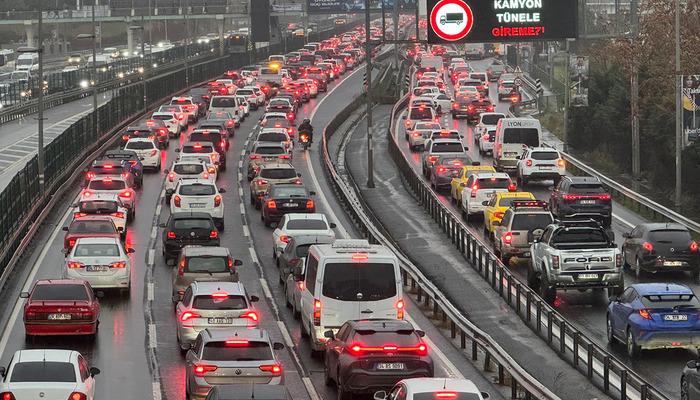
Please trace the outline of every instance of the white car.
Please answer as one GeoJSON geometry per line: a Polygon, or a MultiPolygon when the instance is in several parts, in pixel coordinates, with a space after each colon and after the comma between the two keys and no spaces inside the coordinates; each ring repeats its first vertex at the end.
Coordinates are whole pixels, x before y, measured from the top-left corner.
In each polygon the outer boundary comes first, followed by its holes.
{"type": "Polygon", "coordinates": [[[298,79],[298,81],[303,83],[307,85],[308,88],[309,86],[309,94],[311,98],[313,98],[317,97],[318,93],[318,86],[315,81],[316,80],[312,79],[302,78],[304,79],[298,79]]]}
{"type": "Polygon", "coordinates": [[[235,94],[237,97],[241,98],[248,103],[250,108],[256,111],[260,105],[264,104],[264,93],[263,95],[263,99],[261,100],[258,94],[256,94],[253,88],[248,86],[237,90],[235,94]]]}
{"type": "Polygon", "coordinates": [[[534,148],[528,148],[524,150],[518,163],[517,170],[517,178],[521,186],[525,185],[531,180],[543,180],[550,179],[554,180],[554,187],[558,184],[560,179],[566,175],[565,162],[558,150],[547,147],[536,147],[534,148]]]}
{"type": "Polygon", "coordinates": [[[164,105],[159,108],[157,112],[166,112],[175,114],[179,122],[181,130],[187,128],[188,120],[187,115],[184,110],[182,106],[178,105],[164,105]]]}
{"type": "Polygon", "coordinates": [[[507,173],[499,172],[494,172],[478,171],[470,174],[462,191],[460,205],[464,218],[469,221],[476,215],[482,215],[486,206],[482,205],[498,192],[507,192],[516,189],[510,177],[507,173]]]}
{"type": "Polygon", "coordinates": [[[234,94],[237,89],[237,88],[232,79],[217,79],[219,80],[214,81],[218,83],[222,86],[226,87],[228,91],[229,96],[230,95],[234,94]]]}
{"type": "Polygon", "coordinates": [[[255,142],[265,142],[280,143],[284,143],[287,149],[290,150],[293,146],[293,142],[285,128],[262,128],[259,132],[255,139],[255,142]]]}
{"type": "Polygon", "coordinates": [[[172,112],[154,112],[151,117],[152,119],[159,120],[163,121],[168,128],[170,137],[175,137],[179,136],[182,130],[182,127],[176,113],[172,112]]]}
{"type": "Polygon", "coordinates": [[[132,138],[127,141],[124,147],[125,150],[130,150],[136,152],[140,159],[144,169],[150,168],[158,172],[161,168],[161,153],[154,141],[147,138],[132,138]]]}
{"type": "Polygon", "coordinates": [[[204,160],[205,158],[209,160],[207,165],[212,164],[216,165],[218,170],[219,157],[221,157],[211,142],[185,142],[181,148],[175,150],[179,155],[178,160],[184,160],[188,157],[193,157],[204,160]]]}
{"type": "Polygon", "coordinates": [[[14,353],[7,368],[0,368],[4,379],[0,387],[3,399],[15,400],[36,399],[69,399],[94,400],[95,386],[95,381],[94,377],[101,372],[98,368],[88,366],[86,359],[78,351],[53,349],[34,349],[32,350],[19,350],[14,353]],[[39,377],[47,377],[45,381],[39,377]]]}
{"type": "Polygon", "coordinates": [[[133,186],[129,185],[129,178],[116,175],[100,175],[90,180],[85,189],[81,192],[80,201],[90,200],[96,196],[105,194],[114,196],[118,196],[124,206],[128,211],[128,219],[133,220],[135,216],[136,205],[135,202],[135,191],[133,186]]]}
{"type": "Polygon", "coordinates": [[[488,393],[479,391],[477,387],[471,380],[456,378],[413,378],[402,380],[395,384],[393,388],[387,393],[386,391],[379,391],[374,393],[373,400],[388,400],[398,399],[407,400],[430,399],[445,399],[443,400],[456,399],[483,400],[491,397],[488,393]]]}
{"type": "Polygon", "coordinates": [[[496,129],[495,125],[494,127],[488,126],[483,134],[476,134],[477,136],[479,151],[479,153],[483,155],[489,153],[493,153],[494,144],[495,140],[496,129]]]}
{"type": "Polygon", "coordinates": [[[181,96],[179,97],[173,97],[171,100],[170,105],[178,105],[182,107],[183,112],[187,117],[188,122],[195,122],[198,117],[198,110],[199,106],[195,103],[192,97],[181,96]]]}
{"type": "Polygon", "coordinates": [[[90,215],[106,215],[110,217],[117,229],[126,234],[126,226],[128,222],[128,217],[129,213],[127,208],[123,204],[120,198],[116,194],[94,194],[86,198],[81,198],[79,202],[75,205],[73,217],[76,219],[90,215]]]}
{"type": "Polygon", "coordinates": [[[409,131],[406,131],[406,137],[408,141],[410,149],[416,151],[424,146],[426,141],[430,136],[433,131],[442,129],[441,125],[437,122],[419,121],[413,126],[413,129],[409,131]]]}
{"type": "Polygon", "coordinates": [[[499,120],[506,117],[506,115],[502,113],[494,112],[485,112],[480,114],[478,121],[474,129],[474,140],[476,144],[480,136],[484,134],[491,128],[495,128],[499,120]]]}
{"type": "Polygon", "coordinates": [[[438,114],[443,113],[447,113],[451,110],[452,104],[455,101],[451,97],[444,93],[430,93],[425,95],[426,97],[431,98],[434,102],[439,111],[438,114]]]}
{"type": "Polygon", "coordinates": [[[514,80],[499,80],[498,89],[498,100],[500,101],[505,98],[509,96],[514,90],[517,90],[514,80]]]}
{"type": "Polygon", "coordinates": [[[256,86],[257,85],[248,84],[241,89],[250,90],[255,94],[257,101],[257,106],[261,106],[265,104],[266,99],[266,95],[265,94],[260,87],[256,86]]]}
{"type": "Polygon", "coordinates": [[[85,280],[95,289],[106,288],[116,288],[129,292],[131,285],[130,279],[132,264],[129,255],[134,252],[133,248],[125,248],[119,239],[111,237],[92,237],[90,238],[78,238],[75,245],[66,256],[63,278],[85,280]]]}
{"type": "Polygon", "coordinates": [[[180,179],[173,192],[170,202],[170,210],[171,214],[182,212],[201,212],[209,214],[220,231],[224,231],[224,203],[221,194],[225,192],[224,188],[217,188],[216,184],[208,180],[198,179],[180,179]]]}
{"type": "Polygon", "coordinates": [[[249,116],[251,107],[251,105],[249,101],[248,96],[236,93],[235,96],[239,99],[240,105],[239,107],[243,114],[241,120],[242,121],[244,120],[246,116],[249,116]]]}
{"type": "Polygon", "coordinates": [[[273,232],[273,258],[277,258],[282,252],[288,243],[290,238],[296,235],[306,235],[326,236],[336,238],[333,229],[337,226],[333,223],[328,223],[326,216],[322,213],[289,213],[284,215],[277,227],[273,232]]]}
{"type": "MultiPolygon", "coordinates": [[[[163,171],[168,175],[165,181],[165,187],[166,193],[170,190],[174,190],[174,189],[181,178],[210,180],[208,181],[215,182],[217,178],[217,170],[213,165],[208,167],[206,163],[200,160],[187,160],[183,161],[177,161],[173,162],[171,169],[163,171]]],[[[166,199],[169,203],[169,196],[166,195],[166,199]]]]}
{"type": "MultiPolygon", "coordinates": [[[[209,154],[205,154],[189,153],[186,154],[180,153],[175,162],[190,163],[205,163],[207,171],[215,170],[214,175],[210,174],[210,180],[212,176],[218,179],[218,167],[214,161],[212,161],[209,154]]],[[[215,181],[216,179],[212,180],[215,181]]]]}

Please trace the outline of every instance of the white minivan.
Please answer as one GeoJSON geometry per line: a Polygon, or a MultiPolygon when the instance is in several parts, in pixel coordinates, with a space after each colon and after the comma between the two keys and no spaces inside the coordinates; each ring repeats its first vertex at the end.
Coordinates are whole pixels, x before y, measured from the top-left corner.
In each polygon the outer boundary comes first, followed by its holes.
{"type": "Polygon", "coordinates": [[[382,245],[370,245],[367,240],[349,239],[351,240],[336,240],[334,244],[312,245],[308,253],[304,279],[305,285],[300,299],[302,334],[309,335],[312,351],[317,352],[325,349],[324,331],[331,330],[335,332],[348,320],[368,319],[403,319],[405,309],[399,263],[395,254],[382,245]]]}
{"type": "Polygon", "coordinates": [[[517,169],[519,157],[527,147],[540,147],[542,139],[542,131],[540,123],[537,119],[527,118],[501,118],[497,124],[493,150],[494,166],[498,172],[515,172],[517,169]]]}
{"type": "Polygon", "coordinates": [[[210,113],[225,112],[229,112],[232,116],[236,127],[238,127],[243,119],[243,107],[242,100],[234,95],[224,95],[220,96],[212,96],[210,103],[209,110],[210,113]]]}

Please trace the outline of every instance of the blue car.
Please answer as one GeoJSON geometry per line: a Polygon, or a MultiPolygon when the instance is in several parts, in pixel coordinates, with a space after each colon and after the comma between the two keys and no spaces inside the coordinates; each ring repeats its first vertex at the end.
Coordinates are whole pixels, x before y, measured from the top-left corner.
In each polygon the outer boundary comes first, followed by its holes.
{"type": "Polygon", "coordinates": [[[630,285],[625,290],[620,297],[611,297],[607,312],[607,332],[608,342],[612,345],[617,339],[626,345],[628,356],[637,357],[642,349],[680,348],[689,349],[700,349],[700,322],[698,316],[700,309],[700,302],[691,289],[684,285],[669,283],[646,283],[630,285]]]}

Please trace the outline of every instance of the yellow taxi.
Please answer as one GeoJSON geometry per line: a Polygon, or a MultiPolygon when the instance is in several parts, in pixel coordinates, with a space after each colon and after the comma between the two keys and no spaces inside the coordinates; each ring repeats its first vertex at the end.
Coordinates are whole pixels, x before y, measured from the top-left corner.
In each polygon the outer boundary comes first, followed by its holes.
{"type": "Polygon", "coordinates": [[[462,192],[465,186],[470,174],[473,172],[497,172],[493,166],[481,165],[466,165],[468,166],[463,166],[458,175],[452,178],[451,183],[451,198],[453,202],[460,204],[461,200],[462,192]]]}
{"type": "Polygon", "coordinates": [[[484,231],[489,235],[494,232],[495,224],[499,224],[503,217],[505,212],[511,205],[515,201],[524,201],[537,200],[535,196],[530,192],[498,192],[489,200],[484,202],[485,207],[484,212],[484,231]]]}

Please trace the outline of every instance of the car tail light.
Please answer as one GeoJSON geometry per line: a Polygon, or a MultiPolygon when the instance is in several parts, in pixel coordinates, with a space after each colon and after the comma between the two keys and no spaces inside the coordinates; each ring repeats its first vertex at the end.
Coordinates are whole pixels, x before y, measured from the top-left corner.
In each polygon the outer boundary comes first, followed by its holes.
{"type": "Polygon", "coordinates": [[[110,264],[110,266],[111,268],[122,269],[126,268],[126,262],[118,261],[120,262],[114,262],[110,264]]]}
{"type": "Polygon", "coordinates": [[[615,264],[617,268],[621,268],[623,263],[622,254],[616,254],[615,264]]]}
{"type": "Polygon", "coordinates": [[[251,311],[241,315],[240,318],[245,318],[257,323],[259,321],[259,317],[257,313],[252,311],[251,311]]]}
{"type": "Polygon", "coordinates": [[[321,313],[322,307],[321,301],[317,299],[314,299],[313,308],[313,325],[316,326],[320,326],[321,313]]]}
{"type": "Polygon", "coordinates": [[[259,155],[255,154],[251,154],[249,157],[250,160],[256,160],[262,158],[259,155]]]}
{"type": "Polygon", "coordinates": [[[508,186],[508,191],[511,192],[515,192],[517,190],[517,186],[516,184],[511,182],[508,186]]]}
{"type": "Polygon", "coordinates": [[[314,209],[315,205],[314,200],[310,199],[308,199],[306,205],[306,209],[314,209]]]}
{"type": "Polygon", "coordinates": [[[123,135],[122,137],[123,141],[127,141],[129,140],[129,136],[127,135],[123,135]]]}
{"type": "Polygon", "coordinates": [[[413,138],[414,137],[418,138],[423,136],[422,135],[420,132],[414,132],[413,134],[413,138]]]}
{"type": "Polygon", "coordinates": [[[559,260],[559,256],[552,256],[552,268],[555,269],[559,269],[560,264],[559,260]]]}
{"type": "Polygon", "coordinates": [[[222,140],[219,144],[220,148],[223,150],[225,150],[227,143],[225,140],[222,140]]]}
{"type": "Polygon", "coordinates": [[[165,129],[162,128],[158,130],[159,134],[162,136],[168,135],[167,134],[168,131],[165,129]]]}
{"type": "Polygon", "coordinates": [[[527,159],[529,160],[526,160],[526,166],[530,167],[534,164],[533,163],[531,159],[527,159]]]}
{"type": "Polygon", "coordinates": [[[68,244],[68,248],[71,249],[75,245],[76,241],[75,239],[69,239],[68,244]]]}
{"type": "Polygon", "coordinates": [[[288,134],[290,134],[290,136],[293,132],[293,131],[292,127],[288,127],[287,130],[288,134]]]}
{"type": "Polygon", "coordinates": [[[438,166],[436,170],[436,171],[438,174],[442,174],[446,172],[447,170],[447,168],[443,166],[438,166]]]}
{"type": "Polygon", "coordinates": [[[86,177],[87,179],[91,179],[95,177],[95,176],[94,172],[90,172],[92,171],[88,172],[87,171],[86,177]]]}
{"type": "Polygon", "coordinates": [[[83,217],[89,214],[85,213],[77,212],[75,213],[74,214],[74,218],[78,218],[83,217]]]}
{"type": "Polygon", "coordinates": [[[502,219],[504,215],[504,212],[500,212],[501,211],[497,212],[494,212],[494,218],[498,219],[502,219]]]}
{"type": "Polygon", "coordinates": [[[699,249],[697,242],[693,241],[690,244],[690,251],[694,253],[697,253],[699,249]]]}
{"type": "Polygon", "coordinates": [[[183,258],[178,264],[178,274],[179,276],[183,276],[184,275],[184,271],[186,264],[186,259],[183,258]]]}
{"type": "Polygon", "coordinates": [[[167,238],[170,239],[175,239],[176,237],[176,235],[174,231],[168,231],[167,234],[167,238]]]}
{"type": "Polygon", "coordinates": [[[259,185],[267,185],[269,182],[267,180],[260,178],[259,177],[256,181],[256,184],[259,185]]]}
{"type": "Polygon", "coordinates": [[[405,304],[403,300],[404,299],[399,299],[396,304],[395,306],[397,311],[397,319],[402,320],[404,319],[405,309],[405,304]]]}
{"type": "Polygon", "coordinates": [[[214,230],[210,231],[210,233],[209,238],[213,239],[218,238],[218,232],[217,230],[214,230]]]}
{"type": "Polygon", "coordinates": [[[295,119],[295,115],[292,113],[288,113],[287,115],[287,119],[290,120],[290,121],[295,119]]]}
{"type": "Polygon", "coordinates": [[[286,154],[283,154],[278,156],[279,159],[289,159],[291,158],[290,155],[286,154]]]}
{"type": "Polygon", "coordinates": [[[502,238],[503,244],[510,245],[512,244],[513,234],[512,232],[507,232],[503,234],[502,238]]]}
{"type": "Polygon", "coordinates": [[[558,159],[557,164],[560,167],[565,167],[565,160],[562,159],[558,159]]]}
{"type": "Polygon", "coordinates": [[[287,235],[281,235],[279,239],[280,239],[281,242],[285,243],[289,243],[289,242],[291,239],[291,237],[287,235]]]}
{"type": "Polygon", "coordinates": [[[179,114],[177,114],[177,119],[179,120],[183,120],[185,117],[185,115],[181,113],[179,114]]]}
{"type": "Polygon", "coordinates": [[[304,283],[303,281],[299,281],[298,283],[297,281],[297,286],[300,291],[303,291],[304,289],[304,283]]]}
{"type": "Polygon", "coordinates": [[[428,162],[433,163],[435,163],[439,158],[439,156],[428,156],[427,158],[428,162]]]}
{"type": "Polygon", "coordinates": [[[120,218],[121,219],[125,217],[124,213],[122,212],[115,212],[110,215],[116,218],[120,218]]]}
{"type": "Polygon", "coordinates": [[[275,200],[269,200],[266,204],[268,209],[277,209],[275,200]]]}
{"type": "Polygon", "coordinates": [[[649,309],[640,309],[639,311],[639,315],[644,319],[648,320],[652,320],[652,317],[649,309]]]}
{"type": "Polygon", "coordinates": [[[0,395],[2,400],[15,400],[15,399],[14,395],[10,392],[2,392],[0,395]]]}
{"type": "Polygon", "coordinates": [[[270,365],[263,365],[259,366],[259,369],[264,372],[271,372],[274,376],[278,376],[282,374],[283,369],[281,365],[279,364],[274,364],[270,365]]]}
{"type": "Polygon", "coordinates": [[[436,399],[456,399],[458,395],[456,392],[436,392],[435,395],[436,399]]]}
{"type": "Polygon", "coordinates": [[[86,394],[79,392],[73,392],[68,398],[67,400],[87,400],[87,398],[86,394]]]}
{"type": "Polygon", "coordinates": [[[168,179],[170,182],[174,182],[175,175],[174,173],[170,173],[169,175],[168,173],[168,179]]]}
{"type": "Polygon", "coordinates": [[[398,353],[414,353],[420,355],[427,355],[428,353],[427,345],[423,343],[419,343],[415,346],[407,347],[400,347],[396,345],[390,344],[385,345],[380,347],[368,347],[361,345],[363,344],[355,343],[348,346],[348,350],[351,354],[355,355],[359,355],[365,352],[369,352],[398,353]]]}
{"type": "Polygon", "coordinates": [[[175,207],[181,207],[181,197],[179,195],[175,195],[173,198],[173,202],[175,207]]]}
{"type": "Polygon", "coordinates": [[[214,198],[214,206],[217,207],[221,205],[222,198],[221,195],[216,195],[214,198]]]}
{"type": "Polygon", "coordinates": [[[642,246],[644,250],[650,253],[653,251],[653,246],[652,244],[648,242],[644,242],[642,246]]]}
{"type": "Polygon", "coordinates": [[[487,108],[487,112],[493,112],[495,110],[494,106],[490,105],[492,106],[488,106],[487,108]]]}
{"type": "Polygon", "coordinates": [[[120,193],[119,192],[119,197],[124,198],[130,198],[132,197],[132,193],[129,191],[124,191],[120,193]]]}
{"type": "Polygon", "coordinates": [[[230,119],[226,121],[226,127],[229,128],[234,127],[235,125],[235,121],[231,119],[230,119]]]}
{"type": "Polygon", "coordinates": [[[200,377],[205,375],[205,374],[209,372],[213,372],[217,370],[217,366],[209,365],[198,364],[194,366],[194,371],[195,375],[200,377]]]}
{"type": "Polygon", "coordinates": [[[73,262],[69,262],[67,266],[69,270],[70,269],[76,269],[83,268],[85,264],[78,262],[71,261],[73,262]]]}

